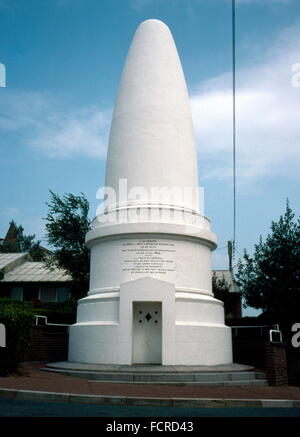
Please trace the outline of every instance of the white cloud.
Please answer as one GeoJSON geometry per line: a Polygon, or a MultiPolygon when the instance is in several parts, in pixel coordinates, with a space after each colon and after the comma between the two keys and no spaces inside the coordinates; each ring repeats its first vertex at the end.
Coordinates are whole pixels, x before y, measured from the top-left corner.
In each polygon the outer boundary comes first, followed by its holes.
{"type": "Polygon", "coordinates": [[[30,144],[37,150],[53,158],[66,158],[74,156],[85,156],[103,158],[106,153],[109,120],[107,112],[97,108],[92,108],[71,113],[67,116],[55,115],[41,130],[37,136],[30,141],[30,144]]]}
{"type": "Polygon", "coordinates": [[[101,158],[105,157],[111,115],[110,111],[102,109],[98,107],[89,107],[77,110],[67,111],[48,94],[24,92],[16,94],[16,93],[7,92],[0,101],[0,129],[4,132],[15,132],[21,135],[25,143],[40,153],[52,158],[68,158],[76,156],[87,156],[101,158]]]}
{"type": "MultiPolygon", "coordinates": [[[[264,62],[237,71],[236,117],[237,125],[237,174],[239,183],[268,175],[283,175],[291,177],[299,177],[300,151],[300,125],[299,121],[300,97],[300,89],[292,86],[292,66],[300,61],[299,25],[282,32],[277,41],[273,41],[272,48],[265,52],[264,62]]],[[[3,133],[17,133],[24,143],[46,156],[53,158],[66,158],[83,156],[105,158],[111,115],[111,111],[96,106],[67,111],[48,93],[14,93],[7,89],[1,94],[0,109],[0,128],[3,133]]],[[[227,73],[200,84],[191,96],[191,104],[200,158],[201,177],[229,180],[232,176],[232,112],[231,75],[227,73]]]]}
{"type": "MultiPolygon", "coordinates": [[[[267,175],[283,175],[291,177],[299,177],[300,152],[300,125],[299,121],[300,99],[300,89],[292,86],[292,65],[300,59],[300,43],[296,36],[300,32],[298,27],[284,31],[278,40],[268,52],[263,63],[237,71],[236,108],[236,145],[237,173],[239,182],[267,175]]],[[[205,177],[212,178],[225,179],[232,176],[232,107],[231,74],[217,77],[201,84],[197,91],[191,95],[191,104],[200,158],[200,166],[205,177]]]]}

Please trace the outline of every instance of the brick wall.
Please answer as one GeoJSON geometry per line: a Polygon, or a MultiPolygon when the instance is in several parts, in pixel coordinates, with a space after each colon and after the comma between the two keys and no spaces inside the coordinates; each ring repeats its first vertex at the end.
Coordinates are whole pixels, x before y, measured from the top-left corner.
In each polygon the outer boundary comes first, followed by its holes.
{"type": "Polygon", "coordinates": [[[288,384],[287,364],[286,349],[286,344],[281,342],[267,342],[265,346],[266,362],[266,374],[270,384],[275,386],[288,384]]]}
{"type": "Polygon", "coordinates": [[[288,374],[289,384],[292,385],[300,386],[300,347],[296,348],[294,347],[290,344],[288,344],[287,351],[287,360],[288,374]]]}
{"type": "Polygon", "coordinates": [[[50,362],[63,361],[67,360],[68,352],[68,331],[67,327],[45,326],[37,326],[33,328],[31,339],[29,346],[24,357],[24,361],[46,361],[50,362]]]}

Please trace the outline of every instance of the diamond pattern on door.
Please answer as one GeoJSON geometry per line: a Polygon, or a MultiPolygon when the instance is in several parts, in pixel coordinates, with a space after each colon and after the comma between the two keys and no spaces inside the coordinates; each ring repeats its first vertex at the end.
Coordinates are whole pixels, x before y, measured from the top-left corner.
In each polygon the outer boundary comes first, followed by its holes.
{"type": "Polygon", "coordinates": [[[133,333],[132,337],[133,351],[133,364],[161,364],[162,360],[162,302],[133,302],[133,333]]]}

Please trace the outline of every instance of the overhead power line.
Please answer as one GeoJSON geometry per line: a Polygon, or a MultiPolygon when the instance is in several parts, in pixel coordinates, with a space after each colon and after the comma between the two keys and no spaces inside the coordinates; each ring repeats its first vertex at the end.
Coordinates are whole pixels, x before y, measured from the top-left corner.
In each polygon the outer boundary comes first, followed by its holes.
{"type": "Polygon", "coordinates": [[[233,161],[233,249],[232,254],[234,258],[236,243],[236,40],[235,17],[235,0],[232,0],[232,21],[232,82],[232,98],[233,96],[232,105],[232,129],[233,157],[232,155],[233,161]]]}

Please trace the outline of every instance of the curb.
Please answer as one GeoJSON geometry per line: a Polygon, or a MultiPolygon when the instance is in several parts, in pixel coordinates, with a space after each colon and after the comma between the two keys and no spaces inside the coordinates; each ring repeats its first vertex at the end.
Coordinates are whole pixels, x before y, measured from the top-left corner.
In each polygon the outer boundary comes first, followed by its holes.
{"type": "Polygon", "coordinates": [[[227,408],[234,407],[257,408],[277,407],[280,408],[300,408],[300,400],[252,399],[198,398],[165,398],[143,397],[111,396],[78,394],[51,392],[10,389],[0,389],[0,396],[8,397],[13,399],[22,400],[30,400],[71,403],[89,403],[103,405],[146,406],[178,407],[201,408],[227,408]]]}

